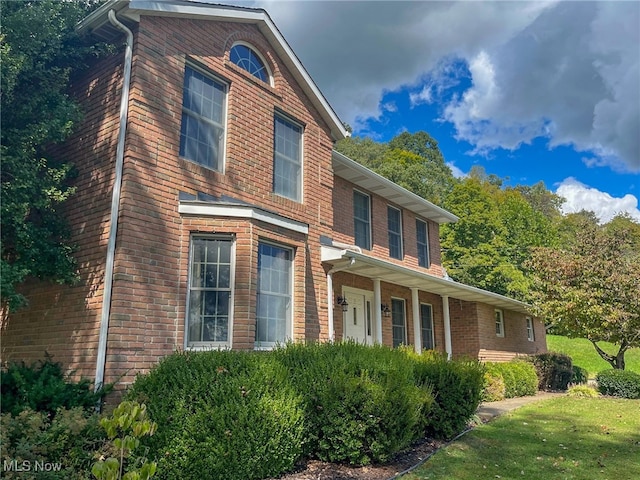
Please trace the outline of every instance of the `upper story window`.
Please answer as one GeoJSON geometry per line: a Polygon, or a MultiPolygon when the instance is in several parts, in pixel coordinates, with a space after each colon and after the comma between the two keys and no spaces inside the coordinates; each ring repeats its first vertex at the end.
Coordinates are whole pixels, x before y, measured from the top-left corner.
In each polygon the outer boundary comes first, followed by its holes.
{"type": "Polygon", "coordinates": [[[402,238],[402,224],[401,211],[395,207],[388,206],[388,225],[389,247],[389,254],[391,258],[399,259],[403,259],[402,238]]]}
{"type": "Polygon", "coordinates": [[[179,155],[214,170],[222,171],[225,133],[225,108],[227,93],[227,85],[188,66],[185,69],[179,155]]]}
{"type": "Polygon", "coordinates": [[[274,122],[274,177],[273,181],[275,193],[284,197],[300,202],[302,197],[302,127],[276,114],[274,122]]]}
{"type": "Polygon", "coordinates": [[[530,317],[526,317],[526,321],[527,337],[528,341],[532,341],[531,342],[535,341],[535,333],[532,318],[530,317]]]}
{"type": "Polygon", "coordinates": [[[270,84],[270,74],[265,63],[259,55],[250,47],[244,44],[235,44],[230,51],[230,61],[260,80],[266,83],[270,84]]]}
{"type": "Polygon", "coordinates": [[[427,268],[430,266],[429,250],[428,239],[428,228],[427,223],[419,219],[416,219],[417,252],[418,256],[418,260],[419,266],[427,268]]]}
{"type": "Polygon", "coordinates": [[[505,337],[503,311],[496,308],[495,313],[495,326],[496,336],[499,337],[505,337]]]}
{"type": "Polygon", "coordinates": [[[354,190],[353,202],[354,210],[354,239],[355,245],[368,250],[371,250],[371,221],[370,196],[354,190]]]}

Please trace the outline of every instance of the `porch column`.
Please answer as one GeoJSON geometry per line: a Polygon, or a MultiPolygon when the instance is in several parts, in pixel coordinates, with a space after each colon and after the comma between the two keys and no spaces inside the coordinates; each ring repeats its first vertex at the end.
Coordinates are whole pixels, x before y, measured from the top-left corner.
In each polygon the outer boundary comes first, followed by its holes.
{"type": "Polygon", "coordinates": [[[334,320],[333,295],[334,297],[333,288],[333,283],[332,272],[327,273],[327,290],[328,298],[327,296],[328,314],[328,339],[331,343],[334,339],[335,334],[334,325],[334,320]]]}
{"type": "Polygon", "coordinates": [[[381,306],[382,302],[381,295],[381,280],[378,278],[373,279],[374,295],[374,306],[373,310],[375,315],[376,339],[376,343],[382,344],[382,315],[381,306]]]}
{"type": "Polygon", "coordinates": [[[445,349],[448,359],[452,358],[451,328],[450,323],[449,298],[448,296],[442,296],[443,308],[444,325],[445,345],[445,349]]]}
{"type": "Polygon", "coordinates": [[[421,353],[422,349],[421,338],[421,330],[420,307],[419,301],[418,288],[413,287],[415,288],[411,288],[412,298],[412,313],[413,317],[414,337],[414,346],[416,353],[421,353]]]}

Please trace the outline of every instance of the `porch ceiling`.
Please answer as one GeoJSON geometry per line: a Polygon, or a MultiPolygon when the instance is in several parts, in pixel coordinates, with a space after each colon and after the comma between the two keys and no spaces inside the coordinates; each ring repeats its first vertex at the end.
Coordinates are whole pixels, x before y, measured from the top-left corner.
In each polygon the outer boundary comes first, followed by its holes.
{"type": "Polygon", "coordinates": [[[342,271],[369,278],[378,278],[382,281],[437,294],[441,296],[447,296],[465,301],[485,303],[493,306],[526,314],[530,314],[530,306],[526,303],[497,294],[450,280],[423,273],[357,252],[349,250],[340,250],[333,247],[322,246],[322,261],[342,271]]]}

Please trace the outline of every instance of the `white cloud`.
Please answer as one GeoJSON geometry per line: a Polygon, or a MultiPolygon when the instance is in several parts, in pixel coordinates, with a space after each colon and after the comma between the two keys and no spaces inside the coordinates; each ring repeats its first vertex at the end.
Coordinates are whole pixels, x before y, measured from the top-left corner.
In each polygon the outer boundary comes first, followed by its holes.
{"type": "Polygon", "coordinates": [[[580,182],[572,177],[568,177],[560,183],[555,193],[567,200],[562,207],[563,213],[575,213],[582,210],[593,211],[602,223],[606,223],[619,213],[627,213],[636,220],[640,222],[640,211],[638,208],[638,200],[634,195],[628,194],[621,198],[616,198],[607,193],[588,186],[580,182]]]}
{"type": "Polygon", "coordinates": [[[452,173],[455,178],[463,178],[467,177],[467,173],[466,173],[454,164],[454,162],[447,162],[446,165],[451,169],[452,173]]]}

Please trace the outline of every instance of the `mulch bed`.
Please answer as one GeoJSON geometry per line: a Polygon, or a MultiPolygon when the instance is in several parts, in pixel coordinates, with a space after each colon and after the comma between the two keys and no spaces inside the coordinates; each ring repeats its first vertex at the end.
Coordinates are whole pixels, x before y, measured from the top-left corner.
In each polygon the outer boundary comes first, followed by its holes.
{"type": "Polygon", "coordinates": [[[419,463],[442,446],[445,442],[429,439],[424,439],[405,451],[397,455],[392,462],[382,465],[372,465],[360,467],[351,467],[347,465],[329,463],[313,460],[308,461],[298,466],[298,470],[280,477],[279,480],[387,480],[419,463]]]}

